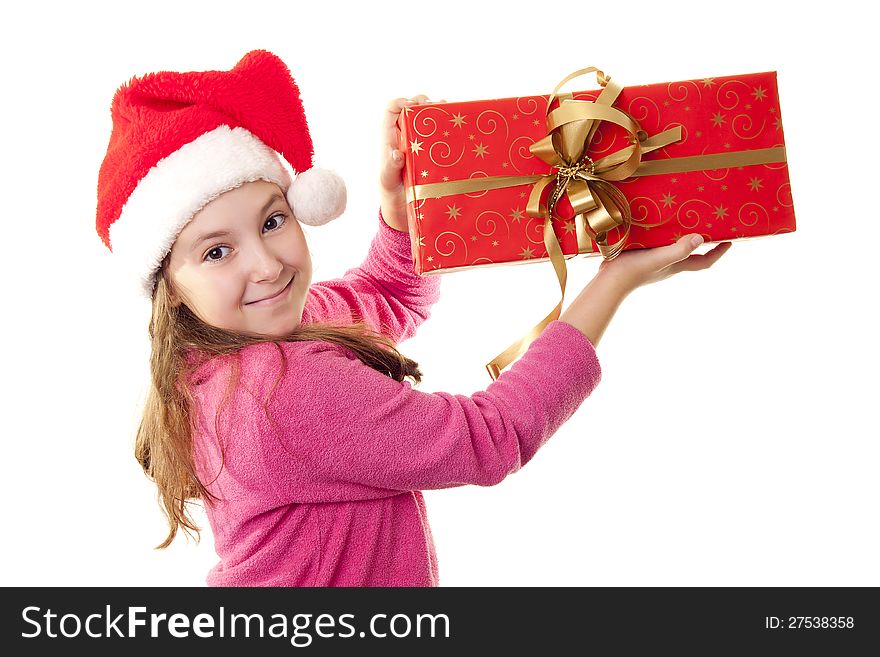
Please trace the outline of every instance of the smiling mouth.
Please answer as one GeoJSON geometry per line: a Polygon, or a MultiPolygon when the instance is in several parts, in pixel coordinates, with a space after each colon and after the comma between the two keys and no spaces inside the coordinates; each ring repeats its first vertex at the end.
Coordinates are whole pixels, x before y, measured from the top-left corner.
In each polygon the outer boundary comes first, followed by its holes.
{"type": "Polygon", "coordinates": [[[253,305],[265,302],[271,302],[276,300],[285,294],[290,288],[295,277],[295,274],[281,291],[269,297],[251,302],[244,305],[253,305]]]}

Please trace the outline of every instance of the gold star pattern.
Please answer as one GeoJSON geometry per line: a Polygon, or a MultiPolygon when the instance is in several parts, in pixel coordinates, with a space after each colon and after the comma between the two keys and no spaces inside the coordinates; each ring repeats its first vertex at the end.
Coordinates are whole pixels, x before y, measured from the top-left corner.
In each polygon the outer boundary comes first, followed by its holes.
{"type": "Polygon", "coordinates": [[[535,257],[533,251],[533,249],[529,248],[524,248],[519,254],[522,259],[530,259],[535,257]]]}
{"type": "Polygon", "coordinates": [[[726,191],[728,188],[728,186],[726,185],[721,185],[720,189],[723,191],[726,191]]]}
{"type": "Polygon", "coordinates": [[[422,236],[418,238],[417,243],[418,246],[423,247],[425,246],[424,241],[425,237],[423,236],[422,236]]]}
{"type": "Polygon", "coordinates": [[[766,97],[766,91],[763,87],[759,86],[753,90],[752,94],[755,100],[764,100],[766,97]]]}
{"type": "Polygon", "coordinates": [[[470,134],[469,136],[469,140],[473,140],[475,139],[475,135],[474,134],[470,134]]]}
{"type": "Polygon", "coordinates": [[[512,209],[511,216],[512,221],[514,221],[519,222],[524,216],[524,214],[522,210],[518,209],[512,209]]]}
{"type": "Polygon", "coordinates": [[[423,151],[422,143],[416,140],[410,142],[410,149],[412,154],[415,155],[419,154],[422,149],[423,151]]]}
{"type": "Polygon", "coordinates": [[[728,213],[728,209],[722,205],[716,207],[714,214],[719,220],[725,218],[728,213]]]}
{"type": "Polygon", "coordinates": [[[428,177],[429,174],[427,170],[422,170],[421,172],[421,176],[424,178],[428,177]]]}
{"type": "Polygon", "coordinates": [[[748,184],[752,192],[753,191],[759,191],[763,184],[762,180],[756,177],[750,179],[748,184]]]}
{"type": "Polygon", "coordinates": [[[687,106],[683,109],[686,111],[690,111],[691,108],[688,106],[687,106]]]}
{"type": "Polygon", "coordinates": [[[508,163],[507,162],[503,162],[502,165],[503,168],[507,168],[508,167],[508,163]]]}
{"type": "Polygon", "coordinates": [[[715,127],[720,127],[726,120],[724,115],[718,112],[712,116],[712,121],[715,127]]]}
{"type": "Polygon", "coordinates": [[[447,214],[449,219],[455,219],[459,217],[461,213],[461,208],[459,208],[454,204],[451,206],[447,206],[447,214]]]}
{"type": "Polygon", "coordinates": [[[752,108],[752,105],[750,104],[746,104],[744,108],[748,110],[752,108]]]}
{"type": "Polygon", "coordinates": [[[519,198],[524,198],[526,197],[526,193],[525,192],[521,192],[519,196],[521,197],[519,198]]]}
{"type": "Polygon", "coordinates": [[[772,107],[767,110],[771,113],[775,113],[776,112],[776,108],[772,107]]]}
{"type": "Polygon", "coordinates": [[[538,126],[540,125],[540,121],[537,119],[535,119],[532,123],[534,124],[532,125],[538,126]]]}
{"type": "Polygon", "coordinates": [[[567,235],[577,231],[576,230],[576,225],[574,221],[569,220],[564,223],[564,229],[567,235]]]}
{"type": "Polygon", "coordinates": [[[779,210],[778,206],[775,206],[772,208],[774,212],[778,212],[779,210]]]}
{"type": "Polygon", "coordinates": [[[492,246],[494,247],[498,246],[499,242],[497,240],[493,240],[492,242],[492,246]]]}
{"type": "Polygon", "coordinates": [[[698,186],[697,189],[697,191],[702,192],[705,190],[704,186],[698,186]]]}
{"type": "Polygon", "coordinates": [[[703,81],[704,87],[711,87],[714,83],[715,85],[714,78],[704,78],[703,81]]]}
{"type": "Polygon", "coordinates": [[[433,256],[429,256],[425,259],[429,262],[433,262],[433,256]]]}
{"type": "Polygon", "coordinates": [[[447,176],[445,176],[441,179],[445,182],[447,182],[449,181],[449,177],[447,176]]]}
{"type": "Polygon", "coordinates": [[[773,124],[776,129],[777,130],[781,130],[782,126],[781,118],[777,117],[773,122],[773,124]]]}
{"type": "Polygon", "coordinates": [[[450,134],[451,133],[447,130],[446,129],[443,133],[443,136],[449,136],[450,134]]]}
{"type": "Polygon", "coordinates": [[[479,157],[484,158],[488,151],[487,147],[480,143],[475,148],[473,152],[475,153],[475,157],[479,157]]]}
{"type": "Polygon", "coordinates": [[[477,242],[477,237],[474,235],[472,235],[470,239],[475,242],[476,240],[477,242]]]}
{"type": "Polygon", "coordinates": [[[675,177],[674,176],[671,180],[672,183],[677,183],[678,181],[679,180],[675,177]]]}
{"type": "Polygon", "coordinates": [[[675,196],[668,193],[663,196],[662,202],[663,206],[668,208],[672,206],[677,203],[675,200],[675,196]]]}
{"type": "Polygon", "coordinates": [[[514,120],[518,120],[519,116],[518,114],[513,114],[511,118],[514,120]]]}
{"type": "Polygon", "coordinates": [[[454,127],[460,127],[466,123],[464,116],[460,113],[453,115],[453,118],[449,120],[453,123],[454,127]]]}
{"type": "Polygon", "coordinates": [[[667,107],[671,104],[670,103],[668,100],[665,100],[663,104],[664,104],[665,107],[667,107]]]}
{"type": "Polygon", "coordinates": [[[731,144],[729,143],[725,143],[724,146],[726,148],[730,148],[731,146],[731,144]]]}
{"type": "Polygon", "coordinates": [[[702,135],[702,131],[697,131],[695,134],[696,137],[701,137],[702,135]]]}

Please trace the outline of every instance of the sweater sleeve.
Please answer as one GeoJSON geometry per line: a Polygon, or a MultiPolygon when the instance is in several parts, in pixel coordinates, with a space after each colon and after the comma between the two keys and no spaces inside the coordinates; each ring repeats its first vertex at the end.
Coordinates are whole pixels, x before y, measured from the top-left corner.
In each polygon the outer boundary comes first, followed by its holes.
{"type": "Polygon", "coordinates": [[[385,223],[380,210],[377,214],[380,225],[362,264],[345,272],[342,278],[315,283],[310,288],[303,312],[303,323],[327,321],[348,324],[363,320],[374,329],[398,343],[413,336],[418,326],[430,316],[430,308],[439,298],[440,276],[421,276],[415,273],[409,234],[392,228],[385,223]]]}
{"type": "MultiPolygon", "coordinates": [[[[280,503],[346,501],[384,497],[410,490],[438,489],[469,484],[492,486],[525,465],[571,415],[600,382],[601,370],[594,347],[578,329],[559,320],[551,322],[523,355],[484,390],[470,396],[442,392],[428,393],[413,389],[408,381],[398,382],[369,367],[339,346],[321,342],[300,343],[298,351],[285,342],[287,369],[267,403],[268,416],[256,402],[245,411],[247,417],[236,417],[236,424],[250,426],[246,440],[259,442],[245,447],[264,481],[271,480],[280,503]]],[[[268,363],[248,357],[242,370],[246,378],[266,372],[268,363]]],[[[243,352],[269,357],[272,352],[265,344],[246,348],[243,352]]],[[[274,376],[265,375],[259,386],[271,387],[274,376]]]]}

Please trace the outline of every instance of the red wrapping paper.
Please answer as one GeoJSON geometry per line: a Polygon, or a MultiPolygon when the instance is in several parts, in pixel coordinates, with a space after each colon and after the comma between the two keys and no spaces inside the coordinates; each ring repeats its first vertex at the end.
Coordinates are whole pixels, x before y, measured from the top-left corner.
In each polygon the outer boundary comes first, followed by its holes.
{"type": "MultiPolygon", "coordinates": [[[[404,181],[415,271],[424,275],[481,266],[547,261],[549,257],[544,242],[544,218],[527,216],[526,205],[533,184],[414,200],[412,191],[419,185],[480,177],[549,174],[555,169],[529,152],[529,146],[545,136],[548,94],[488,100],[426,104],[403,111],[399,123],[405,159],[404,181]]],[[[614,183],[629,201],[633,222],[624,249],[666,246],[688,233],[701,233],[706,242],[730,241],[795,231],[796,226],[787,165],[783,162],[682,173],[636,176],[614,183]]],[[[767,72],[625,87],[612,106],[631,116],[649,136],[682,125],[682,140],[641,156],[644,161],[785,146],[775,72],[767,72]]],[[[613,123],[601,122],[586,152],[595,161],[630,145],[627,131],[613,123]]],[[[574,220],[568,201],[560,201],[553,216],[553,229],[566,259],[579,253],[574,220]]],[[[571,92],[574,100],[595,100],[601,89],[571,92]]],[[[608,232],[609,244],[623,236],[622,228],[608,232]]],[[[594,241],[586,255],[601,255],[594,241]]]]}

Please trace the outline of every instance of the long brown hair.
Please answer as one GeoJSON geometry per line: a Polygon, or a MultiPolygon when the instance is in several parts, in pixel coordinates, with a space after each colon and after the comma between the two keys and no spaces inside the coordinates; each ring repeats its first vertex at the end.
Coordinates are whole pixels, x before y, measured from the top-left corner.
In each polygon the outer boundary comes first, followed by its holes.
{"type": "MultiPolygon", "coordinates": [[[[193,399],[189,386],[191,374],[202,364],[211,358],[235,353],[249,345],[266,342],[274,343],[284,355],[278,343],[317,340],[333,342],[349,349],[366,365],[398,381],[408,377],[416,384],[421,381],[421,373],[416,362],[402,355],[391,340],[369,328],[362,322],[349,325],[315,324],[300,325],[290,334],[278,340],[217,328],[203,322],[184,303],[172,304],[172,285],[167,275],[167,258],[160,271],[152,302],[152,313],[149,325],[151,382],[135,444],[135,456],[149,478],[157,484],[159,503],[169,523],[169,534],[157,549],[169,547],[180,529],[199,540],[200,531],[189,512],[188,505],[197,499],[208,503],[215,498],[198,478],[193,461],[192,425],[191,414],[193,399]],[[194,361],[187,357],[196,354],[194,361]]],[[[239,371],[233,364],[234,376],[230,377],[225,397],[217,411],[217,416],[238,379],[239,371]]]]}

